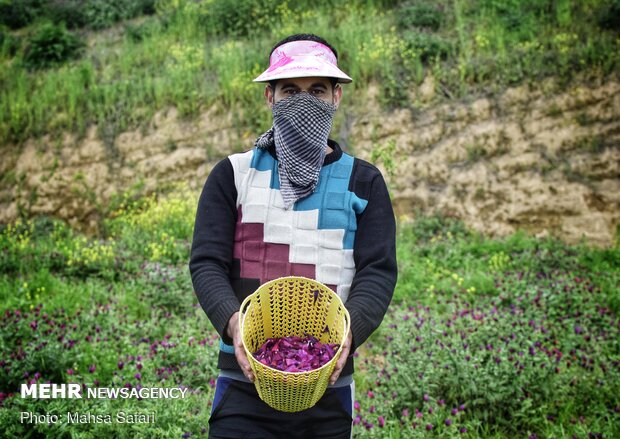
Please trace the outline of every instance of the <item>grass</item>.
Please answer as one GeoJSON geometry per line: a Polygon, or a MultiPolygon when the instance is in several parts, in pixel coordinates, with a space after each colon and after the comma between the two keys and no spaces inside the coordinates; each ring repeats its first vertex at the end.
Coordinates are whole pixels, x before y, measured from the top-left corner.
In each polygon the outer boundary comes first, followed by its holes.
{"type": "Polygon", "coordinates": [[[53,68],[32,71],[25,69],[22,50],[14,50],[14,40],[7,38],[0,52],[2,96],[0,107],[0,138],[4,142],[20,142],[32,136],[69,131],[84,133],[87,125],[96,124],[112,141],[116,133],[143,125],[160,109],[175,105],[182,117],[194,117],[213,105],[225,111],[233,111],[238,129],[257,131],[269,125],[269,114],[262,102],[262,88],[250,81],[266,67],[267,54],[274,43],[288,34],[309,31],[323,36],[339,49],[341,66],[356,80],[347,89],[346,107],[353,108],[363,104],[367,85],[372,81],[381,83],[383,103],[388,106],[409,106],[407,90],[421,82],[426,74],[432,73],[444,95],[454,98],[482,91],[497,91],[507,86],[552,76],[565,83],[571,81],[577,72],[604,77],[618,69],[618,32],[604,19],[611,13],[614,2],[601,0],[573,1],[496,1],[450,0],[413,2],[380,0],[353,2],[284,2],[273,8],[258,3],[217,1],[209,8],[207,4],[183,0],[158,2],[158,14],[117,26],[113,33],[122,35],[115,44],[104,38],[96,38],[81,59],[53,68]]]}
{"type": "MultiPolygon", "coordinates": [[[[584,245],[570,246],[553,239],[537,239],[521,233],[495,240],[472,232],[457,220],[435,216],[419,217],[414,220],[400,219],[397,238],[399,279],[394,299],[380,329],[357,351],[355,437],[425,437],[429,430],[442,437],[564,437],[589,435],[618,436],[620,404],[617,393],[620,380],[619,314],[620,248],[599,249],[584,245]]],[[[61,437],[88,433],[98,437],[205,435],[216,374],[217,336],[194,297],[186,264],[197,196],[181,186],[166,197],[139,199],[123,198],[105,222],[102,235],[86,237],[61,222],[43,218],[13,223],[0,232],[0,418],[7,437],[23,436],[28,431],[61,437]],[[75,382],[97,387],[188,387],[188,398],[175,400],[28,400],[15,395],[21,382],[75,382]],[[17,416],[22,411],[62,414],[75,411],[114,415],[119,411],[156,413],[156,423],[130,428],[120,423],[61,426],[21,424],[17,416]]]]}

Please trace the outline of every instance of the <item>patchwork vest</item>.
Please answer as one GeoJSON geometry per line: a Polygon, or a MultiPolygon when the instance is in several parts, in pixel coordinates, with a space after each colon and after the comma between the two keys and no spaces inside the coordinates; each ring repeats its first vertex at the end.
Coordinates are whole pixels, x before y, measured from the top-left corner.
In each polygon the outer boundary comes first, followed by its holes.
{"type": "Polygon", "coordinates": [[[277,168],[278,163],[267,150],[256,148],[247,152],[230,155],[237,195],[238,218],[235,232],[233,258],[240,280],[258,280],[260,284],[279,277],[293,275],[308,277],[324,283],[336,292],[345,302],[356,271],[353,254],[357,224],[356,215],[362,214],[369,201],[360,198],[349,188],[355,158],[343,152],[338,161],[322,166],[317,187],[314,193],[298,202],[289,210],[285,210],[281,193],[277,168]]]}

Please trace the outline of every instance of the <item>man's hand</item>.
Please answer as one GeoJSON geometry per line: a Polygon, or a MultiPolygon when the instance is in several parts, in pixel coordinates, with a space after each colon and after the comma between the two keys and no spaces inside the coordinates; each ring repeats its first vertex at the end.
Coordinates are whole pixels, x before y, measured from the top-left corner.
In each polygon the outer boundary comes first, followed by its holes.
{"type": "Polygon", "coordinates": [[[350,350],[352,342],[352,334],[350,330],[347,337],[347,338],[341,347],[341,354],[337,362],[332,374],[330,378],[330,385],[336,384],[335,383],[342,371],[346,363],[350,350]]]}
{"type": "Polygon", "coordinates": [[[239,319],[239,311],[233,314],[228,323],[226,331],[228,336],[233,339],[233,344],[237,361],[243,373],[250,381],[254,382],[254,376],[242,342],[238,319],[239,319]]]}

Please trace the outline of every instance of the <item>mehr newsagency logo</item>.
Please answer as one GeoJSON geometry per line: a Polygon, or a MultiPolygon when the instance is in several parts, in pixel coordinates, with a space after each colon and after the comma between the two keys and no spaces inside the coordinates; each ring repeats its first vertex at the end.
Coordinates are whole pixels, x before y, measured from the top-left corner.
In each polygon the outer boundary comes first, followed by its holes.
{"type": "Polygon", "coordinates": [[[134,398],[147,399],[175,399],[184,398],[188,389],[180,387],[161,388],[157,387],[142,387],[138,388],[116,387],[87,387],[84,393],[81,385],[76,383],[63,384],[50,383],[46,384],[21,384],[21,398],[46,399],[55,399],[59,398],[74,399],[115,399],[119,398],[124,399],[134,398]]]}
{"type": "MultiPolygon", "coordinates": [[[[45,384],[22,384],[20,392],[22,398],[41,399],[54,399],[58,398],[69,399],[127,399],[131,398],[148,399],[173,399],[184,398],[188,389],[184,387],[161,388],[157,387],[122,388],[114,387],[83,387],[76,383],[62,384],[49,383],[45,384]]],[[[30,424],[58,424],[111,423],[115,422],[124,424],[155,423],[155,412],[145,413],[131,413],[120,410],[114,414],[108,413],[100,413],[69,411],[65,414],[47,413],[43,414],[25,411],[20,413],[20,422],[30,424]]]]}

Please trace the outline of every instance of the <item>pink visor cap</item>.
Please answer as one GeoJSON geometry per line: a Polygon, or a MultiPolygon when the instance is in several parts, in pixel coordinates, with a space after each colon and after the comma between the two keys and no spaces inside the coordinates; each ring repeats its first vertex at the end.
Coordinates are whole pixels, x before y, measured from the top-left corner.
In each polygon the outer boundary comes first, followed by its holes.
{"type": "Polygon", "coordinates": [[[270,64],[269,68],[252,81],[255,82],[268,82],[274,80],[286,78],[317,77],[325,77],[336,78],[338,82],[345,83],[349,83],[353,80],[337,67],[337,60],[330,48],[323,44],[312,41],[302,40],[287,43],[280,46],[274,50],[270,57],[270,64]]]}

